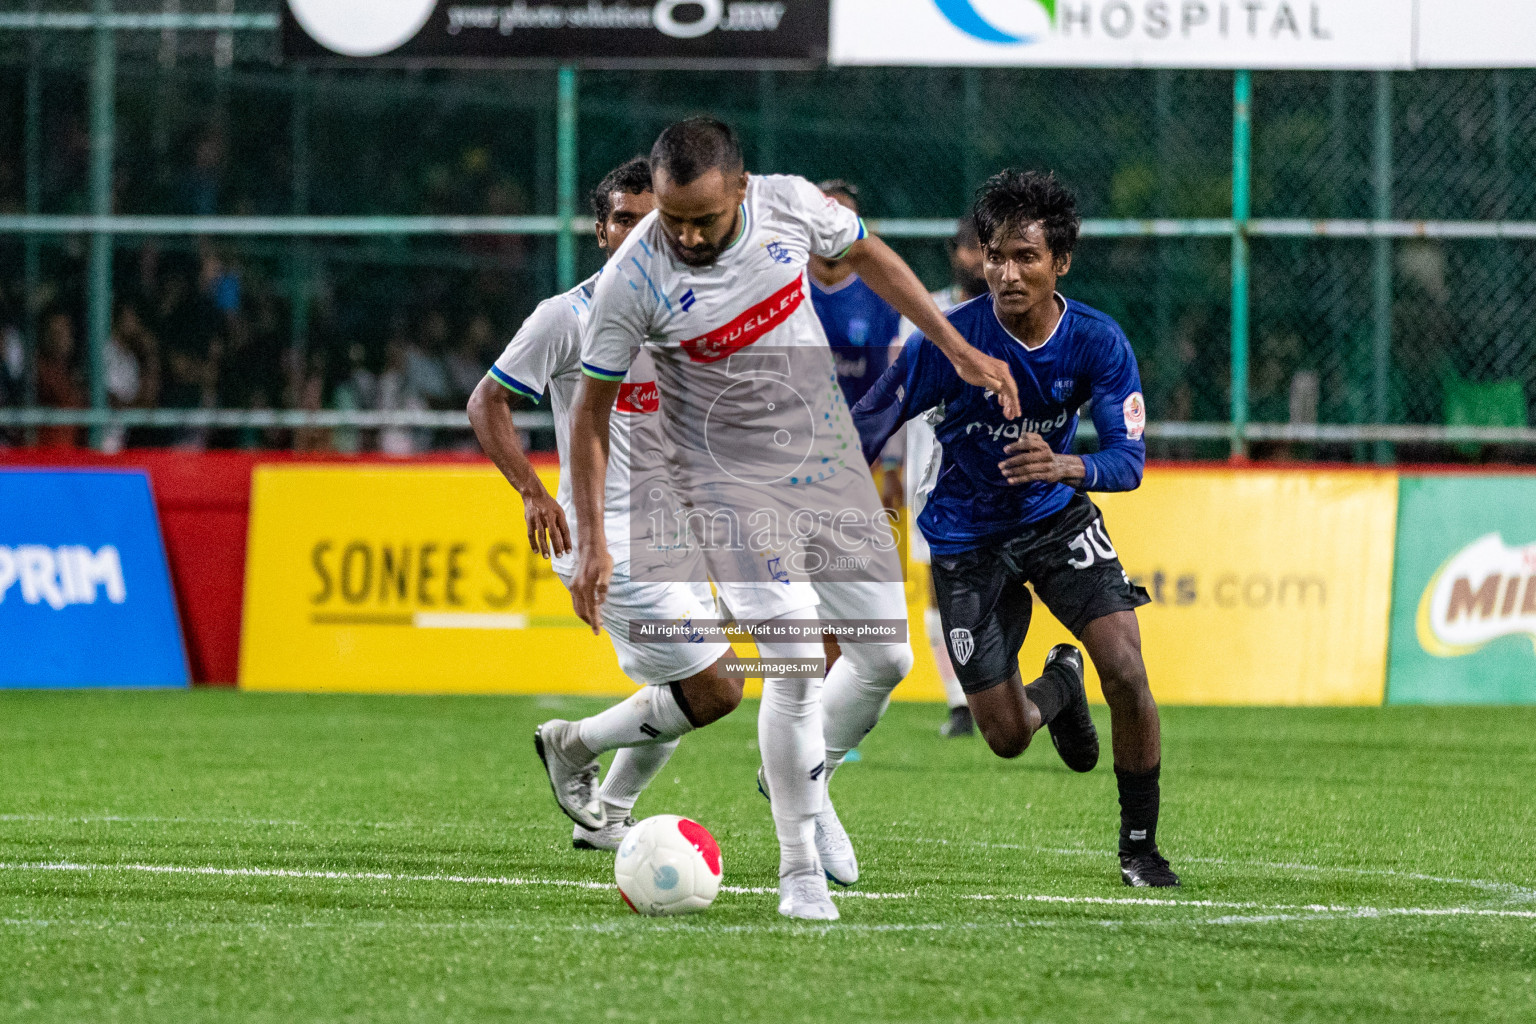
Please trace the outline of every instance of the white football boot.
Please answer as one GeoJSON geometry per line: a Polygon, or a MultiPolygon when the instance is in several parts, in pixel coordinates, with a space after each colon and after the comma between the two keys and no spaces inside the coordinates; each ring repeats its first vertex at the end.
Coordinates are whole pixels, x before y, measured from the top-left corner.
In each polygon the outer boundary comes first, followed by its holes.
{"type": "MultiPolygon", "coordinates": [[[[825,793],[823,810],[815,816],[815,843],[827,880],[844,887],[854,885],[859,879],[858,862],[852,842],[838,816],[829,793],[825,793]]],[[[758,774],[758,787],[760,792],[771,801],[764,769],[760,767],[758,774]]]]}
{"type": "Polygon", "coordinates": [[[544,766],[557,802],[563,812],[579,826],[592,831],[600,831],[607,823],[605,806],[600,797],[598,778],[601,766],[580,743],[576,723],[555,719],[542,724],[535,731],[535,748],[544,766]]]}
{"type": "Polygon", "coordinates": [[[602,829],[590,830],[577,823],[573,830],[573,848],[583,850],[597,850],[616,851],[629,832],[636,824],[634,817],[616,809],[607,807],[608,822],[602,829]]]}
{"type": "Polygon", "coordinates": [[[822,872],[810,871],[797,873],[780,879],[779,892],[780,896],[779,913],[783,916],[794,919],[822,921],[839,921],[840,914],[829,893],[826,876],[822,872]]]}
{"type": "Polygon", "coordinates": [[[827,879],[843,887],[851,886],[859,880],[859,869],[854,847],[828,795],[823,810],[815,817],[815,844],[827,879]]]}

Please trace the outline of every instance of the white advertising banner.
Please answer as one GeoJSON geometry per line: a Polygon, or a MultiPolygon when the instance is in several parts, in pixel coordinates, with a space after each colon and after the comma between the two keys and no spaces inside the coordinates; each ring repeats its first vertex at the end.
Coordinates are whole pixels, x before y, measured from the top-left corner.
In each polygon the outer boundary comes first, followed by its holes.
{"type": "Polygon", "coordinates": [[[1426,68],[1440,67],[1457,68],[1536,67],[1536,4],[1529,0],[1418,0],[1419,16],[1417,65],[1426,68]]]}
{"type": "MultiPolygon", "coordinates": [[[[1405,69],[1413,67],[1414,0],[832,0],[830,63],[842,65],[910,65],[1153,67],[1279,69],[1405,69]]],[[[1463,0],[1436,0],[1449,8],[1462,9],[1463,0]]]]}

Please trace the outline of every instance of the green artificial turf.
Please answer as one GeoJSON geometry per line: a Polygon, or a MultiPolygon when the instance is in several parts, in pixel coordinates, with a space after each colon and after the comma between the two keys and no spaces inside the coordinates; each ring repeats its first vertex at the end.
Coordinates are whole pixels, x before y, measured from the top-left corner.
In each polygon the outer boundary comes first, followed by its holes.
{"type": "MultiPolygon", "coordinates": [[[[1121,887],[1112,853],[1117,822],[1113,772],[1071,776],[1044,742],[1013,763],[995,760],[978,740],[940,740],[941,708],[896,705],[833,788],[862,859],[861,891],[891,898],[841,897],[842,923],[826,927],[783,922],[772,894],[724,893],[705,916],[655,920],[630,915],[613,889],[547,883],[611,883],[611,854],[575,852],[530,747],[539,720],[588,714],[602,702],[550,699],[306,697],[201,692],[177,694],[0,694],[0,1017],[8,1021],[389,1020],[752,1021],[1536,1021],[1535,709],[1165,710],[1162,845],[1186,880],[1173,905],[1125,903],[1150,894],[1121,887]],[[143,867],[215,869],[217,873],[153,872],[143,867]]],[[[688,738],[636,811],[696,816],[721,840],[728,886],[773,886],[777,854],[766,804],[755,790],[755,704],[688,738]]]]}

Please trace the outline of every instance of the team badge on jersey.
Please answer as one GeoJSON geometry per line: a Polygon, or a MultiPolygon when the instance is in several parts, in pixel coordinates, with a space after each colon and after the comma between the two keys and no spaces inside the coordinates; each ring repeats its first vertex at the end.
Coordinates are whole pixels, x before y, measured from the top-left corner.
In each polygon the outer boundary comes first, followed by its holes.
{"type": "Polygon", "coordinates": [[[1125,399],[1123,406],[1124,422],[1129,440],[1139,440],[1143,437],[1146,421],[1146,409],[1143,397],[1140,392],[1134,392],[1125,399]]]}
{"type": "Polygon", "coordinates": [[[793,255],[780,239],[775,239],[766,243],[764,247],[770,257],[780,264],[789,265],[793,263],[793,255]]]}
{"type": "Polygon", "coordinates": [[[1069,378],[1061,378],[1053,381],[1051,389],[1052,396],[1057,402],[1066,403],[1070,398],[1074,387],[1075,381],[1069,378]]]}
{"type": "Polygon", "coordinates": [[[968,629],[960,628],[951,629],[949,634],[951,653],[956,662],[962,665],[967,664],[974,651],[974,643],[972,635],[968,629]]]}

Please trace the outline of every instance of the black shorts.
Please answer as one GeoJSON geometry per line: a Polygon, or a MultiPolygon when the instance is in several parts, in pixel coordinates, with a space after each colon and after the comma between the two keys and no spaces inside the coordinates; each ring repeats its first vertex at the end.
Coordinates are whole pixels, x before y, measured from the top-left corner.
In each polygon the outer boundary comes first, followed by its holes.
{"type": "Polygon", "coordinates": [[[1032,600],[1026,581],[1061,622],[1077,637],[1092,620],[1150,603],[1146,590],[1130,582],[1106,531],[1101,513],[1091,500],[1079,492],[1059,513],[1031,526],[1013,539],[951,556],[932,554],[932,574],[951,661],[965,693],[976,693],[1002,683],[1019,670],[1017,658],[1030,624],[1032,600]]]}

